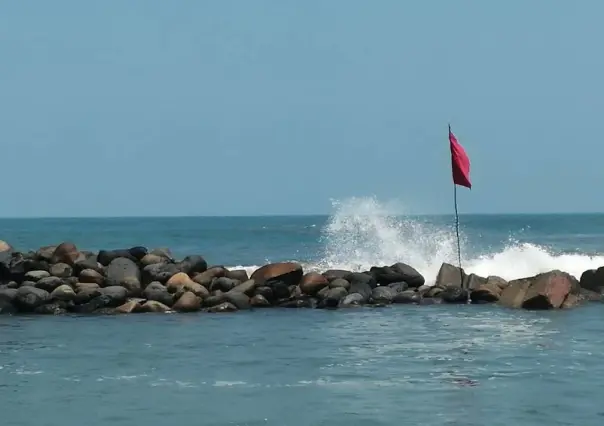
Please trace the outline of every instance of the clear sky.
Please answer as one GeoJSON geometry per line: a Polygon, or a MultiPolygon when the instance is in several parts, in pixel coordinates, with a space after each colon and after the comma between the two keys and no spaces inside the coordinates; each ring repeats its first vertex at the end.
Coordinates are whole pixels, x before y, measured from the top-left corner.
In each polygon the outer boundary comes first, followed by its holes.
{"type": "Polygon", "coordinates": [[[599,192],[604,183],[602,120],[604,87],[604,57],[602,53],[604,2],[543,0],[473,1],[244,0],[234,1],[69,0],[0,1],[0,142],[2,150],[3,193],[0,216],[75,216],[305,214],[330,212],[330,198],[374,195],[380,199],[397,199],[414,213],[450,213],[453,207],[447,121],[471,157],[473,190],[459,190],[460,212],[547,212],[604,211],[604,198],[599,192]]]}

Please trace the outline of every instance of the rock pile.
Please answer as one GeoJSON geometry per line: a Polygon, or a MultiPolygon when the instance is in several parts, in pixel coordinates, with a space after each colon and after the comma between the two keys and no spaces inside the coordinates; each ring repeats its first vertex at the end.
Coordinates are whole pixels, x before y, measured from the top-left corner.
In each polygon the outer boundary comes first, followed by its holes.
{"type": "Polygon", "coordinates": [[[495,303],[508,308],[541,309],[571,308],[588,301],[599,301],[604,287],[604,268],[586,271],[579,280],[565,272],[557,270],[508,282],[497,276],[482,277],[466,273],[447,263],[442,264],[434,285],[426,285],[425,278],[411,266],[401,263],[385,266],[375,266],[363,272],[341,270],[307,271],[298,263],[288,262],[263,265],[249,276],[246,270],[229,270],[223,266],[209,266],[201,255],[190,255],[181,260],[175,260],[168,249],[149,250],[144,247],[93,252],[79,250],[73,243],[67,242],[24,253],[15,250],[8,244],[0,240],[0,313],[9,314],[25,313],[48,314],[105,314],[159,312],[229,312],[268,307],[329,309],[398,304],[466,304],[469,292],[472,303],[495,303]]]}

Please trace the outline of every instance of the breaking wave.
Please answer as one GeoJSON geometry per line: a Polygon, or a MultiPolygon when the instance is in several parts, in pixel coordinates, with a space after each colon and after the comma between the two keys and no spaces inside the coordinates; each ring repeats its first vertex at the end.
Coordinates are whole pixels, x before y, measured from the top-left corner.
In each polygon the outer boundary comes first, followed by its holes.
{"type": "MultiPolygon", "coordinates": [[[[304,265],[307,270],[343,269],[361,271],[377,265],[390,265],[397,262],[403,262],[411,265],[424,275],[428,284],[433,283],[443,262],[457,264],[457,244],[453,223],[447,226],[408,216],[400,207],[381,203],[374,198],[352,198],[333,203],[334,211],[322,231],[323,251],[316,262],[304,265]]],[[[557,254],[535,243],[508,241],[500,251],[481,252],[473,247],[472,235],[466,235],[461,231],[460,238],[464,269],[469,273],[475,273],[482,276],[497,275],[508,280],[525,277],[555,269],[563,270],[579,278],[584,270],[604,266],[604,256],[580,254],[557,254]]],[[[258,266],[248,266],[247,270],[251,273],[258,266]]]]}

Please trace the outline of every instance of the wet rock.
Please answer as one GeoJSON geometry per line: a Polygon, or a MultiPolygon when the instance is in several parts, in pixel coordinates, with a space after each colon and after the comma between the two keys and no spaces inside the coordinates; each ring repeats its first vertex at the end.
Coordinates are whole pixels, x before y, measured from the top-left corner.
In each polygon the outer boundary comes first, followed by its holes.
{"type": "Polygon", "coordinates": [[[250,304],[250,299],[245,293],[241,292],[236,292],[232,290],[225,293],[224,297],[226,301],[231,303],[236,306],[238,310],[243,310],[250,309],[251,305],[250,304]]]}
{"type": "Polygon", "coordinates": [[[584,271],[580,278],[580,286],[585,289],[598,293],[603,293],[604,287],[604,267],[599,267],[601,268],[588,270],[584,271]]]}
{"type": "Polygon", "coordinates": [[[93,269],[85,269],[80,272],[79,277],[79,282],[86,283],[95,283],[101,286],[104,284],[105,280],[104,276],[95,270],[93,269]]]}
{"type": "Polygon", "coordinates": [[[240,292],[245,294],[250,297],[253,296],[256,288],[256,285],[255,280],[249,279],[243,282],[242,282],[236,286],[231,290],[229,291],[236,292],[240,292]]]}
{"type": "Polygon", "coordinates": [[[77,248],[74,243],[68,242],[63,242],[57,246],[53,253],[50,263],[56,264],[57,263],[65,263],[71,266],[73,266],[80,256],[80,254],[77,248]]]}
{"type": "Polygon", "coordinates": [[[336,287],[328,289],[328,290],[326,295],[324,299],[324,306],[328,308],[334,308],[338,307],[341,302],[345,299],[348,294],[347,290],[343,287],[336,287]]]}
{"type": "Polygon", "coordinates": [[[6,283],[6,288],[16,289],[20,286],[19,285],[18,283],[14,281],[10,281],[7,285],[6,283]]]}
{"type": "Polygon", "coordinates": [[[468,291],[457,286],[447,286],[439,295],[443,302],[450,304],[460,304],[467,303],[468,299],[468,291]]]}
{"type": "Polygon", "coordinates": [[[560,308],[564,309],[568,309],[577,307],[581,305],[584,301],[583,296],[570,293],[569,293],[560,307],[560,308]]]}
{"type": "Polygon", "coordinates": [[[271,305],[269,301],[262,295],[260,294],[255,294],[250,300],[250,305],[255,308],[261,308],[270,307],[271,305]]]}
{"type": "Polygon", "coordinates": [[[435,285],[443,288],[450,286],[461,287],[463,283],[466,279],[466,275],[464,271],[455,266],[448,263],[443,263],[438,273],[436,278],[435,285]]]}
{"type": "Polygon", "coordinates": [[[425,279],[419,272],[409,265],[399,262],[391,266],[373,267],[369,270],[379,285],[386,286],[389,284],[397,282],[406,282],[411,287],[419,287],[425,283],[425,279]]]}
{"type": "Polygon", "coordinates": [[[272,288],[265,286],[257,286],[254,292],[255,295],[260,295],[262,296],[270,302],[273,302],[275,299],[272,288]]]}
{"type": "Polygon", "coordinates": [[[68,302],[71,301],[75,301],[76,297],[76,293],[70,286],[63,284],[58,287],[50,293],[51,300],[56,300],[68,302]]]}
{"type": "Polygon", "coordinates": [[[203,286],[195,282],[184,272],[180,272],[172,276],[168,281],[166,285],[168,292],[173,293],[180,293],[184,292],[189,291],[193,293],[198,297],[205,298],[209,296],[208,290],[203,286]]]}
{"type": "Polygon", "coordinates": [[[109,297],[109,303],[104,306],[111,307],[117,307],[125,303],[127,299],[128,295],[127,289],[121,286],[108,286],[99,290],[103,296],[109,297]]]}
{"type": "Polygon", "coordinates": [[[522,306],[523,308],[540,310],[545,309],[553,309],[560,308],[567,297],[574,290],[574,294],[578,294],[578,281],[573,277],[567,273],[557,270],[537,275],[530,279],[530,284],[526,292],[522,306]]]}
{"type": "Polygon", "coordinates": [[[52,265],[50,268],[50,275],[61,278],[66,278],[72,276],[73,270],[71,266],[65,263],[59,263],[52,265]]]}
{"type": "Polygon", "coordinates": [[[0,255],[0,281],[4,282],[12,280],[18,282],[23,282],[26,271],[27,259],[25,259],[21,253],[15,252],[2,252],[0,255]]]}
{"type": "Polygon", "coordinates": [[[141,281],[141,273],[136,263],[130,259],[122,257],[119,257],[112,260],[107,267],[106,272],[106,282],[107,286],[121,286],[127,289],[130,296],[136,296],[140,295],[142,290],[141,281]]]}
{"type": "Polygon", "coordinates": [[[353,280],[351,284],[349,291],[348,291],[351,296],[354,292],[362,296],[362,305],[368,302],[372,294],[373,289],[368,283],[360,280],[353,280]]]}
{"type": "Polygon", "coordinates": [[[322,275],[318,273],[314,272],[309,272],[303,276],[301,280],[299,285],[300,289],[304,294],[312,296],[316,295],[321,289],[328,287],[329,283],[327,279],[322,275]]]}
{"type": "Polygon", "coordinates": [[[135,263],[139,260],[136,257],[132,255],[129,249],[117,249],[115,250],[100,250],[97,256],[97,260],[101,265],[106,267],[114,260],[118,258],[123,258],[128,259],[135,263]]]}
{"type": "Polygon", "coordinates": [[[335,280],[338,279],[343,279],[347,276],[351,274],[351,271],[336,269],[332,269],[334,270],[328,270],[322,273],[322,274],[330,283],[335,280]]]}
{"type": "Polygon", "coordinates": [[[268,264],[259,268],[252,274],[251,279],[254,279],[258,285],[266,285],[274,289],[275,284],[284,284],[286,287],[291,285],[295,286],[299,284],[303,275],[303,270],[300,264],[293,262],[285,262],[281,263],[268,264]]]}
{"type": "Polygon", "coordinates": [[[172,308],[174,311],[183,312],[193,312],[201,310],[201,304],[202,300],[192,292],[185,292],[174,304],[172,308]]]}
{"type": "Polygon", "coordinates": [[[31,281],[33,282],[37,282],[43,278],[46,278],[50,276],[50,272],[42,270],[37,270],[39,271],[31,271],[27,272],[24,276],[25,280],[31,281]]]}
{"type": "Polygon", "coordinates": [[[142,270],[142,281],[143,285],[145,285],[152,282],[157,281],[163,284],[167,282],[172,276],[182,271],[180,271],[177,265],[168,263],[163,263],[159,264],[154,264],[146,266],[142,270]]]}
{"type": "Polygon", "coordinates": [[[512,308],[521,308],[525,298],[528,289],[531,283],[531,278],[526,278],[524,279],[519,279],[510,281],[508,286],[503,290],[499,299],[499,304],[505,307],[512,308]]]}
{"type": "Polygon", "coordinates": [[[408,284],[405,282],[393,282],[395,283],[388,284],[388,287],[392,289],[394,293],[399,293],[408,289],[408,284]]]}
{"type": "Polygon", "coordinates": [[[26,286],[28,287],[20,287],[17,291],[13,304],[21,311],[26,312],[32,312],[36,308],[46,303],[50,300],[50,294],[46,291],[40,288],[32,287],[26,286]]]}
{"type": "Polygon", "coordinates": [[[61,304],[57,303],[50,303],[35,307],[33,310],[34,313],[42,315],[63,315],[67,313],[67,311],[61,304]]]}
{"type": "Polygon", "coordinates": [[[143,267],[154,264],[167,263],[168,261],[167,259],[158,255],[152,254],[147,254],[142,258],[140,262],[143,267]]]}
{"type": "Polygon", "coordinates": [[[162,313],[171,312],[171,311],[170,307],[158,301],[152,300],[148,300],[141,306],[140,311],[140,312],[145,313],[162,313]]]}
{"type": "Polygon", "coordinates": [[[226,277],[243,283],[250,280],[249,276],[246,270],[244,269],[237,269],[239,270],[235,270],[227,271],[226,276],[226,277]]]}
{"type": "Polygon", "coordinates": [[[85,304],[98,297],[102,295],[100,288],[79,288],[81,289],[76,291],[76,296],[74,299],[74,304],[79,305],[85,304]]]}
{"type": "MultiPolygon", "coordinates": [[[[73,311],[82,314],[89,314],[94,312],[98,312],[102,309],[109,308],[115,303],[114,299],[107,295],[102,294],[89,300],[88,302],[80,304],[76,304],[73,309],[73,311]]],[[[80,298],[80,293],[78,293],[76,298],[80,298]]],[[[119,306],[119,304],[115,306],[119,306]]]]}
{"type": "Polygon", "coordinates": [[[155,248],[150,251],[149,254],[160,256],[168,260],[168,261],[172,261],[175,259],[174,258],[170,249],[165,247],[161,247],[163,248],[155,248]]]}
{"type": "Polygon", "coordinates": [[[502,292],[502,289],[499,284],[499,277],[488,277],[484,284],[479,284],[472,289],[470,295],[472,303],[493,303],[498,302],[502,292]]]}
{"type": "Polygon", "coordinates": [[[216,305],[208,309],[207,311],[211,313],[222,313],[233,312],[237,311],[237,307],[231,303],[227,302],[225,302],[218,305],[216,305]]]}
{"type": "Polygon", "coordinates": [[[50,293],[51,292],[53,291],[58,287],[63,284],[63,280],[58,277],[48,276],[46,277],[41,279],[35,283],[35,287],[42,289],[50,293]]]}
{"type": "Polygon", "coordinates": [[[386,286],[380,286],[373,289],[371,297],[372,303],[377,304],[388,304],[392,303],[395,293],[390,287],[386,286]]]}
{"type": "Polygon", "coordinates": [[[489,278],[482,277],[472,273],[465,278],[464,285],[464,289],[468,289],[471,291],[478,288],[483,285],[487,283],[488,279],[489,278]]]}
{"type": "Polygon", "coordinates": [[[146,247],[140,246],[136,246],[129,249],[128,248],[128,253],[138,261],[138,262],[148,254],[148,250],[146,247]]]}
{"type": "Polygon", "coordinates": [[[420,298],[418,305],[435,305],[442,304],[442,299],[437,297],[432,298],[430,297],[420,298]]]}
{"type": "Polygon", "coordinates": [[[316,299],[312,297],[308,296],[304,296],[298,299],[288,300],[283,301],[278,305],[283,308],[306,308],[313,309],[316,307],[317,303],[316,299]]]}
{"type": "Polygon", "coordinates": [[[78,277],[83,270],[90,269],[102,274],[104,273],[104,269],[102,265],[97,262],[97,256],[91,256],[80,260],[76,261],[73,267],[73,274],[78,275],[78,277]]]}
{"type": "Polygon", "coordinates": [[[226,277],[215,278],[212,282],[210,286],[210,292],[214,291],[219,290],[223,292],[227,292],[231,290],[241,283],[237,281],[226,277]]]}
{"type": "Polygon", "coordinates": [[[397,304],[416,304],[420,302],[421,298],[419,293],[412,290],[406,290],[399,293],[396,293],[393,298],[392,303],[397,304]]]}
{"type": "Polygon", "coordinates": [[[207,307],[210,307],[218,305],[226,301],[226,300],[225,296],[223,292],[218,292],[215,294],[211,295],[207,298],[203,300],[203,305],[207,307]]]}
{"type": "Polygon", "coordinates": [[[361,287],[368,287],[372,290],[373,288],[377,287],[377,283],[372,275],[366,273],[362,273],[354,272],[356,273],[351,273],[344,278],[351,284],[349,291],[351,293],[353,292],[352,288],[356,286],[361,285],[361,287]]]}
{"type": "Polygon", "coordinates": [[[331,288],[336,288],[341,287],[347,290],[347,292],[350,288],[350,282],[342,278],[336,278],[332,280],[331,280],[329,284],[330,289],[331,288]]]}
{"type": "Polygon", "coordinates": [[[183,259],[178,265],[180,271],[190,275],[201,273],[205,272],[208,268],[207,267],[207,263],[202,256],[195,255],[193,256],[188,256],[183,259]]]}
{"type": "Polygon", "coordinates": [[[341,301],[340,306],[341,307],[353,307],[360,306],[365,303],[366,299],[364,296],[358,293],[350,293],[341,301]]]}
{"type": "Polygon", "coordinates": [[[209,289],[211,284],[213,280],[217,278],[225,277],[228,271],[223,267],[213,267],[208,269],[204,273],[196,274],[193,278],[193,280],[198,283],[209,289]]]}
{"type": "Polygon", "coordinates": [[[143,299],[131,299],[114,309],[116,313],[125,314],[136,313],[142,311],[142,305],[143,299]]]}
{"type": "Polygon", "coordinates": [[[5,289],[0,289],[0,300],[4,300],[8,301],[12,303],[16,297],[17,293],[17,289],[11,288],[3,288],[5,289]]]}

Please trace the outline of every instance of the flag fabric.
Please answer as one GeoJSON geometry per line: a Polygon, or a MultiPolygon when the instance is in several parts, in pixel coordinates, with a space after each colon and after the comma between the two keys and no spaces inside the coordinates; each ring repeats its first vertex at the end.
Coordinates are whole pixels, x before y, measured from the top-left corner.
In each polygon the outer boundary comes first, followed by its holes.
{"type": "Polygon", "coordinates": [[[457,185],[469,188],[471,189],[470,172],[470,161],[463,147],[458,142],[451,130],[449,125],[449,137],[451,153],[452,167],[453,182],[457,185]]]}

